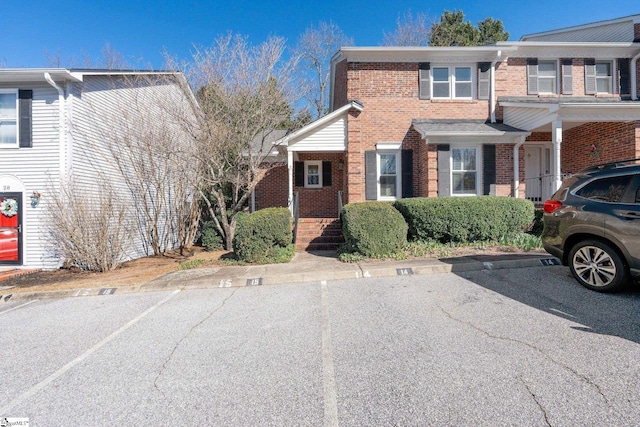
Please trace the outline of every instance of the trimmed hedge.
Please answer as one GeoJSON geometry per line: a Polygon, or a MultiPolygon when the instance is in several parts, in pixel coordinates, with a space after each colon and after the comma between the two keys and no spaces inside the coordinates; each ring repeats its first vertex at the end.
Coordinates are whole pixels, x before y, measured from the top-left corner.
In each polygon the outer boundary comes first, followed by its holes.
{"type": "Polygon", "coordinates": [[[239,219],[233,241],[233,248],[236,255],[239,260],[251,263],[264,263],[287,262],[294,256],[295,249],[292,243],[292,221],[290,211],[286,208],[266,208],[245,216],[239,219]]]}
{"type": "Polygon", "coordinates": [[[342,224],[345,241],[344,251],[349,252],[356,252],[369,257],[382,257],[393,254],[407,245],[407,225],[402,216],[390,203],[380,202],[366,202],[345,205],[342,212],[342,224]]]}
{"type": "Polygon", "coordinates": [[[415,241],[425,241],[434,240],[443,243],[465,243],[477,241],[495,241],[501,238],[512,236],[527,230],[534,220],[534,206],[532,202],[524,199],[489,196],[473,197],[415,198],[399,200],[393,204],[403,216],[408,224],[409,234],[409,239],[415,241]]]}

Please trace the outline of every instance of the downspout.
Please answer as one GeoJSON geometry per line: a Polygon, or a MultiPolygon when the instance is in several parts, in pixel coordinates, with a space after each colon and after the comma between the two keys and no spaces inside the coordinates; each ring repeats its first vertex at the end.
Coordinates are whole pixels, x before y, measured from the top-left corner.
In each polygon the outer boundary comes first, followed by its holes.
{"type": "Polygon", "coordinates": [[[640,57],[640,53],[638,53],[638,54],[634,56],[631,62],[631,94],[632,100],[638,100],[637,89],[637,62],[640,57]]]}
{"type": "Polygon", "coordinates": [[[64,89],[55,83],[47,71],[44,75],[45,80],[58,91],[59,113],[59,165],[60,181],[66,176],[66,171],[65,167],[66,163],[66,137],[65,102],[64,89]]]}
{"type": "Polygon", "coordinates": [[[496,123],[496,113],[495,90],[495,68],[497,63],[501,58],[501,50],[497,52],[497,56],[495,60],[491,62],[490,75],[490,117],[491,123],[496,123]]]}
{"type": "Polygon", "coordinates": [[[519,172],[519,151],[520,147],[525,143],[526,136],[521,136],[521,139],[519,143],[515,144],[513,156],[514,160],[514,188],[513,192],[514,198],[518,198],[519,196],[520,177],[519,172]]]}

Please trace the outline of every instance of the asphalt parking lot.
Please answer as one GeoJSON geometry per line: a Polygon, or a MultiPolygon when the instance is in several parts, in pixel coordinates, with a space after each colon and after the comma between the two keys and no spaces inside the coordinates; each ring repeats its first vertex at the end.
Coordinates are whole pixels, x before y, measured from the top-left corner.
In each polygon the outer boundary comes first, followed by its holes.
{"type": "Polygon", "coordinates": [[[128,424],[241,425],[617,425],[636,425],[640,415],[640,290],[607,296],[583,289],[570,277],[567,267],[542,267],[328,281],[233,288],[178,290],[25,301],[13,300],[0,304],[0,367],[3,392],[0,396],[0,417],[27,417],[32,426],[128,424]]]}

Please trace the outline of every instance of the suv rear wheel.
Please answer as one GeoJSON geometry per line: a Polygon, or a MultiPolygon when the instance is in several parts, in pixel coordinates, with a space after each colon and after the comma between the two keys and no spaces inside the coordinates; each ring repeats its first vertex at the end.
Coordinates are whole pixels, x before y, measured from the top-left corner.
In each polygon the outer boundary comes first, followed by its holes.
{"type": "Polygon", "coordinates": [[[601,292],[613,292],[621,289],[626,285],[628,278],[626,268],[621,258],[618,254],[612,247],[605,243],[597,240],[587,240],[576,243],[571,249],[569,256],[569,265],[573,275],[581,285],[593,290],[601,292]]]}

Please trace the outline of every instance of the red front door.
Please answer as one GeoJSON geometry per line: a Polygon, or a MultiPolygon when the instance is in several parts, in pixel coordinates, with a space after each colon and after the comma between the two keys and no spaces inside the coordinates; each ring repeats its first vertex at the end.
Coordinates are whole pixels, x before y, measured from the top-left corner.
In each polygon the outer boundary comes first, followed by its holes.
{"type": "Polygon", "coordinates": [[[22,226],[22,198],[20,193],[0,193],[0,264],[19,264],[21,260],[20,246],[22,226]]]}

